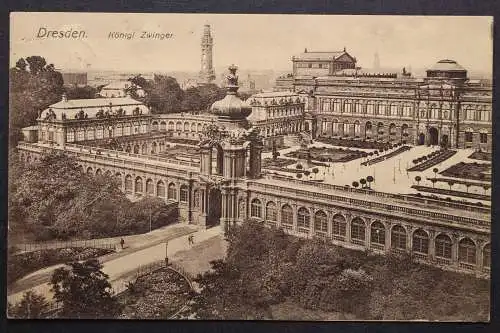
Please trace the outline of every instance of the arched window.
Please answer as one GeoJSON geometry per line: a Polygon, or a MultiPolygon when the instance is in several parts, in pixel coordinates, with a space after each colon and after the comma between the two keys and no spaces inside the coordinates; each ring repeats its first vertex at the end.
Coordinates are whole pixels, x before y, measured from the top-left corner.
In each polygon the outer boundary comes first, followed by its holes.
{"type": "Polygon", "coordinates": [[[353,243],[360,244],[364,244],[365,240],[365,222],[359,218],[356,218],[352,220],[351,225],[351,238],[353,242],[353,243]]]}
{"type": "Polygon", "coordinates": [[[177,131],[181,131],[182,129],[182,124],[179,120],[179,122],[176,122],[175,130],[177,131]]]}
{"type": "Polygon", "coordinates": [[[151,179],[147,179],[146,184],[146,193],[149,195],[154,195],[154,188],[153,181],[151,179]]]}
{"type": "Polygon", "coordinates": [[[124,135],[127,136],[131,134],[131,128],[129,124],[126,124],[124,127],[124,135]]]}
{"type": "Polygon", "coordinates": [[[164,198],[165,196],[165,186],[163,182],[163,181],[159,180],[157,184],[157,196],[160,197],[164,198]]]}
{"type": "Polygon", "coordinates": [[[483,249],[483,258],[482,256],[483,267],[488,268],[492,267],[491,266],[491,246],[490,244],[486,244],[483,249]]]}
{"type": "Polygon", "coordinates": [[[152,143],[151,151],[154,155],[157,151],[157,143],[155,142],[152,143]]]}
{"type": "Polygon", "coordinates": [[[157,121],[154,121],[152,124],[152,130],[154,131],[158,131],[159,127],[159,125],[157,121]]]}
{"type": "Polygon", "coordinates": [[[98,168],[96,171],[96,176],[102,176],[102,170],[98,168]]]}
{"type": "Polygon", "coordinates": [[[196,132],[196,124],[194,123],[192,123],[190,127],[190,131],[192,132],[196,132]]]}
{"type": "Polygon", "coordinates": [[[463,238],[459,243],[458,254],[458,258],[460,263],[464,263],[474,265],[476,264],[476,246],[474,242],[470,239],[468,238],[463,238]]]}
{"type": "Polygon", "coordinates": [[[290,226],[293,225],[293,210],[289,205],[285,204],[281,209],[281,224],[290,226]]]}
{"type": "Polygon", "coordinates": [[[170,183],[168,186],[168,199],[174,200],[178,200],[177,199],[176,185],[174,183],[170,183]]]}
{"type": "Polygon", "coordinates": [[[470,128],[465,131],[465,142],[469,142],[469,143],[473,141],[473,129],[470,128]]]}
{"type": "Polygon", "coordinates": [[[173,121],[170,121],[168,124],[168,129],[169,131],[173,131],[175,130],[175,126],[173,121]]]}
{"type": "Polygon", "coordinates": [[[125,178],[125,189],[126,193],[132,193],[133,191],[133,184],[132,177],[131,175],[127,175],[125,178]]]}
{"type": "Polygon", "coordinates": [[[267,203],[266,208],[266,220],[269,221],[277,221],[277,213],[276,204],[273,202],[271,201],[267,203]]]}
{"type": "Polygon", "coordinates": [[[184,132],[188,132],[189,130],[189,123],[187,122],[185,122],[183,128],[184,132]]]}
{"type": "MultiPolygon", "coordinates": [[[[163,121],[161,122],[160,123],[159,130],[162,131],[166,131],[166,123],[167,122],[163,121]]],[[[172,124],[173,126],[173,123],[172,124]]]]}
{"type": "Polygon", "coordinates": [[[93,169],[90,167],[88,167],[86,172],[88,176],[89,175],[92,175],[93,173],[93,169]]]}
{"type": "Polygon", "coordinates": [[[147,150],[147,145],[145,142],[142,146],[141,152],[142,154],[146,154],[148,153],[147,150]]]}
{"type": "Polygon", "coordinates": [[[385,229],[384,225],[380,222],[376,221],[371,224],[371,235],[370,233],[371,239],[370,237],[371,241],[372,244],[376,244],[384,246],[385,244],[385,229]]]}
{"type": "Polygon", "coordinates": [[[262,205],[259,199],[254,199],[251,201],[250,214],[251,217],[262,218],[262,205]]]}
{"type": "Polygon", "coordinates": [[[414,232],[413,237],[413,241],[412,250],[417,253],[426,254],[427,256],[428,252],[429,244],[429,239],[428,235],[424,230],[420,229],[419,229],[414,232]]]}
{"type": "Polygon", "coordinates": [[[138,193],[142,193],[143,191],[143,186],[142,179],[141,177],[137,177],[135,181],[135,192],[138,193]]]}
{"type": "Polygon", "coordinates": [[[186,185],[182,185],[180,188],[180,202],[188,202],[188,187],[186,185]]]}
{"type": "Polygon", "coordinates": [[[339,236],[343,238],[346,234],[346,222],[345,217],[339,214],[336,214],[333,218],[332,228],[332,232],[334,236],[339,236]]]}
{"type": "Polygon", "coordinates": [[[310,214],[308,210],[306,208],[302,207],[298,210],[297,222],[297,226],[300,228],[307,228],[307,230],[310,226],[310,214]]]}
{"type": "Polygon", "coordinates": [[[328,232],[328,226],[327,217],[326,213],[321,210],[320,210],[315,213],[315,218],[314,223],[315,231],[326,233],[328,232]]]}
{"type": "Polygon", "coordinates": [[[121,124],[117,124],[115,128],[115,135],[116,137],[120,137],[123,136],[123,129],[121,124]]]}
{"type": "Polygon", "coordinates": [[[402,249],[402,250],[406,249],[406,233],[405,229],[401,226],[400,225],[396,225],[392,228],[391,235],[391,247],[395,249],[402,249]]]}
{"type": "Polygon", "coordinates": [[[448,236],[444,234],[441,234],[436,237],[435,242],[435,253],[436,257],[438,257],[447,259],[451,259],[451,254],[452,242],[449,236],[448,236]]]}

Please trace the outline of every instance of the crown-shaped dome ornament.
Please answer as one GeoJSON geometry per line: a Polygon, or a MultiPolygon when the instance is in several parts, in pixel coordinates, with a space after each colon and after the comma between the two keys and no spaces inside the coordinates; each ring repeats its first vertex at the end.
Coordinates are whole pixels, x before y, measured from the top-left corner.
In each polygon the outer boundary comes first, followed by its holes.
{"type": "Polygon", "coordinates": [[[241,120],[245,119],[251,114],[252,110],[251,106],[247,103],[243,101],[237,96],[237,92],[239,88],[238,83],[238,77],[236,72],[238,68],[234,64],[228,67],[229,72],[226,76],[226,84],[227,94],[224,99],[214,102],[210,108],[210,112],[220,118],[232,120],[241,120]]]}

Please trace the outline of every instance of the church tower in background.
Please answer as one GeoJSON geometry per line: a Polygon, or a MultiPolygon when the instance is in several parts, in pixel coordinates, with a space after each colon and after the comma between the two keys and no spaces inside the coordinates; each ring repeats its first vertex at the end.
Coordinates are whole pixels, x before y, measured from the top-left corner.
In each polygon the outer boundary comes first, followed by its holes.
{"type": "Polygon", "coordinates": [[[212,53],[213,43],[213,39],[211,35],[210,25],[205,25],[201,43],[201,64],[200,79],[199,83],[204,84],[208,84],[212,82],[215,78],[215,73],[213,68],[212,53]]]}

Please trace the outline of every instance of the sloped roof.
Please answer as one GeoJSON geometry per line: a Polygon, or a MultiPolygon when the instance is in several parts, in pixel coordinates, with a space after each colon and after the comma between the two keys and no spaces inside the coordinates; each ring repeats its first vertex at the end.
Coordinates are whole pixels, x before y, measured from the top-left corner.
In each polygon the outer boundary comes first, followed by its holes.
{"type": "Polygon", "coordinates": [[[294,57],[300,60],[313,60],[328,61],[333,60],[337,58],[346,53],[348,53],[345,51],[328,51],[324,52],[304,52],[294,57]]]}
{"type": "Polygon", "coordinates": [[[120,98],[105,98],[83,99],[77,99],[58,102],[50,106],[41,113],[40,119],[44,119],[51,109],[53,111],[57,119],[62,119],[62,114],[64,113],[68,119],[74,119],[77,113],[82,110],[87,114],[89,118],[94,118],[101,108],[105,111],[116,111],[121,108],[128,115],[132,115],[134,110],[137,108],[145,115],[150,114],[149,109],[142,103],[129,97],[122,97],[120,98]]]}
{"type": "Polygon", "coordinates": [[[439,61],[435,64],[429,69],[427,70],[436,71],[466,71],[463,67],[456,62],[456,61],[448,59],[444,59],[439,61]]]}
{"type": "Polygon", "coordinates": [[[105,98],[83,99],[75,99],[64,101],[60,101],[52,105],[48,108],[57,109],[66,109],[81,108],[108,107],[111,105],[114,106],[137,105],[141,105],[142,103],[129,97],[122,97],[118,98],[105,98]]]}

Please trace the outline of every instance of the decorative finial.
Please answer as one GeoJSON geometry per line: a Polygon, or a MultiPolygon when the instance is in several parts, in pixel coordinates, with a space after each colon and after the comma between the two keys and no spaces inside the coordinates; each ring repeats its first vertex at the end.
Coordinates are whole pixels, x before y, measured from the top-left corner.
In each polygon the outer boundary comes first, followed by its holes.
{"type": "Polygon", "coordinates": [[[346,48],[345,45],[343,51],[346,52],[346,48]]]}
{"type": "Polygon", "coordinates": [[[304,53],[307,53],[308,51],[306,47],[304,50],[304,53]]]}
{"type": "Polygon", "coordinates": [[[67,102],[68,98],[67,100],[67,96],[66,93],[63,93],[62,96],[62,102],[67,102]]]}
{"type": "Polygon", "coordinates": [[[228,90],[228,94],[236,94],[237,91],[239,87],[238,84],[238,77],[236,74],[238,67],[233,64],[228,68],[230,73],[226,76],[227,83],[226,87],[228,90]]]}

